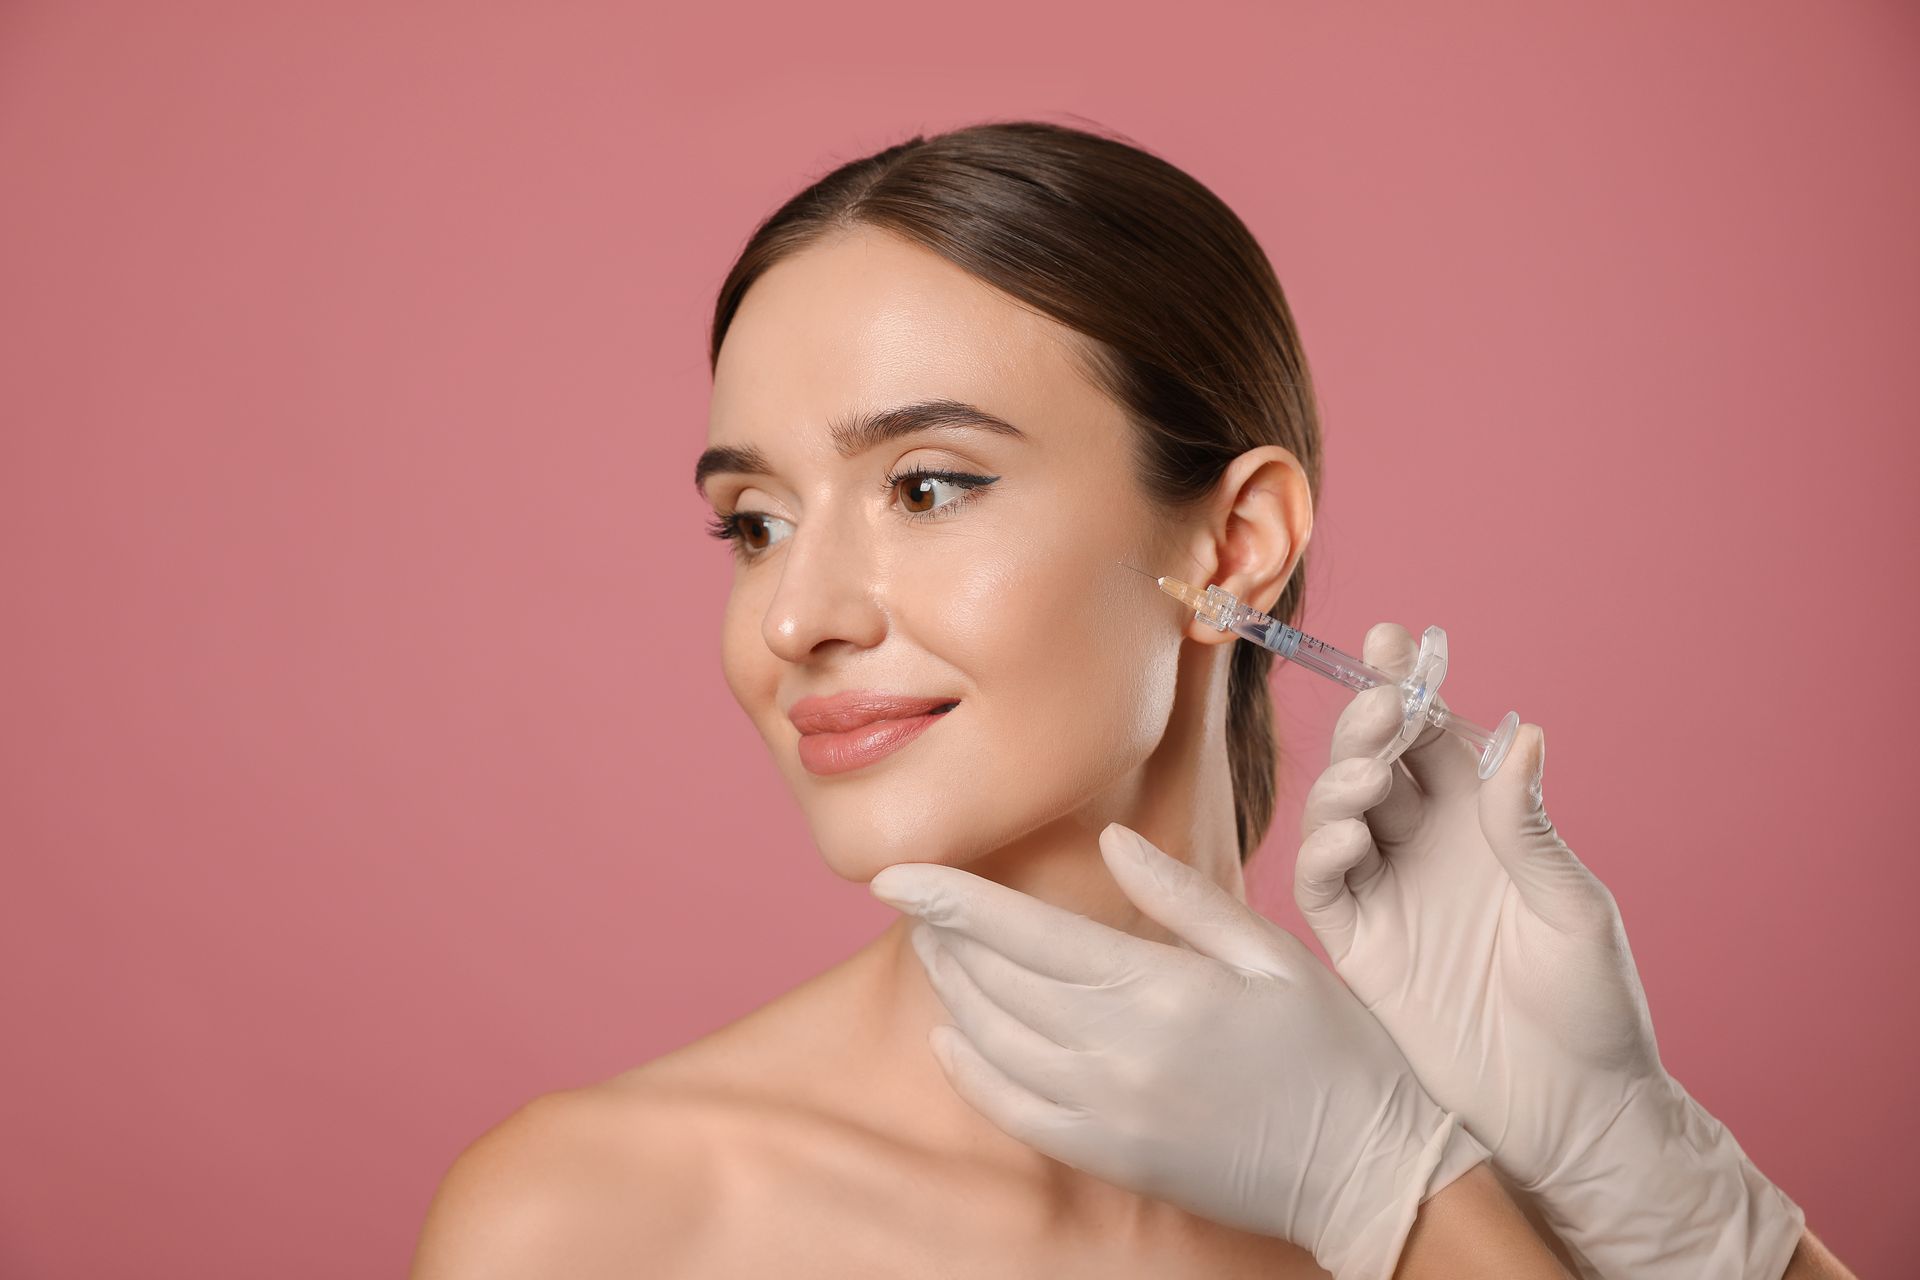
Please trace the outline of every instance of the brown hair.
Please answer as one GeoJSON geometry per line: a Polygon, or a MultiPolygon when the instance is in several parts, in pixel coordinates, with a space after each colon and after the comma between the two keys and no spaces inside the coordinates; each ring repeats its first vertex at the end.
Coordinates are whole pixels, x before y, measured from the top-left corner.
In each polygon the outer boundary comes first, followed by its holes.
{"type": "MultiPolygon", "coordinates": [[[[835,168],[786,202],[756,229],[719,290],[711,329],[710,368],[746,291],[768,267],[833,231],[862,226],[884,229],[924,247],[1080,334],[1091,377],[1121,406],[1134,426],[1140,476],[1149,497],[1176,513],[1206,499],[1233,458],[1262,444],[1280,445],[1299,458],[1317,504],[1320,486],[1320,431],[1310,376],[1281,287],[1255,237],[1221,200],[1185,172],[1125,140],[1042,121],[988,122],[900,143],[835,168]]],[[[1273,817],[1277,758],[1268,676],[1273,654],[1253,643],[1234,643],[1230,662],[1227,735],[1241,862],[1257,847],[1273,817]]],[[[1303,608],[1304,553],[1270,613],[1296,625],[1303,608]]]]}

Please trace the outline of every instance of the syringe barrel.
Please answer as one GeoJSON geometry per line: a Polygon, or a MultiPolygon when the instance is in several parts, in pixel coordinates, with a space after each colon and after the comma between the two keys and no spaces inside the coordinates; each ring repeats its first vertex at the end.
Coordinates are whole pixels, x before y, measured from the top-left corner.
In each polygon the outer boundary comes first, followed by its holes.
{"type": "Polygon", "coordinates": [[[1229,622],[1228,629],[1297,665],[1304,666],[1357,692],[1382,683],[1397,684],[1397,679],[1262,612],[1243,606],[1229,622]]]}
{"type": "Polygon", "coordinates": [[[1307,667],[1351,689],[1359,691],[1381,684],[1399,684],[1401,680],[1243,603],[1218,585],[1208,585],[1204,591],[1174,577],[1156,579],[1161,590],[1194,610],[1194,619],[1219,631],[1230,631],[1275,653],[1287,661],[1307,667]]]}

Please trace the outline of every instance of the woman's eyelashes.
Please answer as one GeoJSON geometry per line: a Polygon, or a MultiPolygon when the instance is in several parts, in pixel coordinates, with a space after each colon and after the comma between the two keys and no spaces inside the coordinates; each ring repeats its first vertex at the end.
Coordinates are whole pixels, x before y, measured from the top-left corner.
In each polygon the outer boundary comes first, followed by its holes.
{"type": "Polygon", "coordinates": [[[906,504],[903,510],[911,518],[943,518],[951,515],[999,478],[947,470],[920,469],[887,475],[882,485],[883,495],[904,487],[903,499],[906,504]],[[941,485],[958,491],[956,495],[943,501],[936,500],[937,490],[941,485]],[[932,504],[925,507],[916,505],[923,500],[932,504]]]}
{"type": "Polygon", "coordinates": [[[768,524],[788,524],[783,519],[745,510],[714,516],[707,525],[710,536],[733,542],[732,550],[737,559],[752,560],[773,541],[768,530],[768,524]]]}
{"type": "MultiPolygon", "coordinates": [[[[1001,477],[934,469],[917,469],[888,475],[882,484],[883,495],[901,489],[898,505],[904,518],[915,522],[950,518],[1001,477]],[[943,497],[942,489],[952,491],[943,497]]],[[[707,529],[712,536],[732,542],[735,557],[747,561],[756,559],[777,542],[792,534],[792,522],[768,513],[738,510],[712,518],[707,529]],[[773,526],[785,526],[786,532],[775,537],[773,526]]]]}

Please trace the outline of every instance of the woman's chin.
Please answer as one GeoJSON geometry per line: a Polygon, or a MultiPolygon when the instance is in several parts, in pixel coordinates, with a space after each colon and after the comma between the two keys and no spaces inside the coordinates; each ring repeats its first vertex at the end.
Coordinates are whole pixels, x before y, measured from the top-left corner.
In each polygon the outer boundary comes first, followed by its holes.
{"type": "Polygon", "coordinates": [[[888,866],[903,863],[935,863],[960,866],[981,856],[986,850],[914,837],[913,828],[902,829],[889,822],[856,819],[849,821],[812,821],[813,843],[830,869],[843,879],[863,883],[888,866]]]}

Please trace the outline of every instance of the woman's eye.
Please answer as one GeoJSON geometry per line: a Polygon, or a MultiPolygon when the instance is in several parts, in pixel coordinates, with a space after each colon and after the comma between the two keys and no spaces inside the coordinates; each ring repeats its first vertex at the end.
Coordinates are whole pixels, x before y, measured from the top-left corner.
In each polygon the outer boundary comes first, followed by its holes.
{"type": "Polygon", "coordinates": [[[792,533],[791,524],[779,518],[751,512],[740,513],[743,545],[755,551],[760,551],[792,533]],[[785,532],[776,533],[776,528],[784,528],[785,532]]]}
{"type": "Polygon", "coordinates": [[[736,555],[746,559],[756,556],[775,543],[792,534],[792,523],[778,517],[749,511],[737,511],[723,516],[716,517],[710,522],[709,531],[713,536],[733,542],[736,555]],[[777,528],[784,528],[784,532],[775,533],[777,528]]]}
{"type": "Polygon", "coordinates": [[[924,516],[949,513],[970,499],[975,491],[993,483],[998,477],[946,471],[916,471],[888,477],[888,486],[899,493],[903,510],[909,515],[924,516]]]}
{"type": "MultiPolygon", "coordinates": [[[[886,477],[886,492],[897,493],[900,506],[909,519],[940,519],[952,515],[1000,477],[957,472],[920,470],[886,477]]],[[[755,560],[777,542],[791,536],[795,528],[790,521],[761,512],[737,511],[713,517],[708,526],[712,536],[732,542],[735,555],[742,560],[755,560]]]]}

